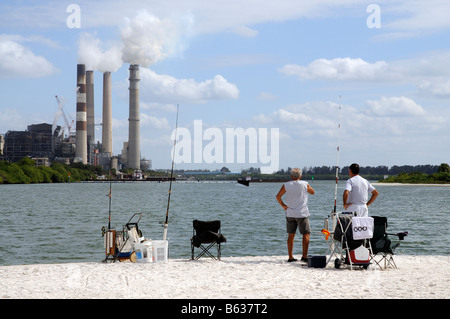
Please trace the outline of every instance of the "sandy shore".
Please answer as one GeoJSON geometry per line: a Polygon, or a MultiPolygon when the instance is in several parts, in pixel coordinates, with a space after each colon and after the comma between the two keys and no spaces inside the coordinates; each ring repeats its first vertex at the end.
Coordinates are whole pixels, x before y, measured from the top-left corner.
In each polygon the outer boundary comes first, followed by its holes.
{"type": "Polygon", "coordinates": [[[0,299],[108,299],[112,298],[131,299],[139,298],[150,299],[269,299],[292,298],[300,299],[309,298],[319,299],[326,298],[359,298],[366,299],[395,298],[402,299],[406,298],[447,299],[450,295],[450,256],[402,256],[394,256],[398,269],[380,270],[372,266],[367,270],[335,269],[331,262],[324,268],[311,268],[300,262],[287,263],[285,256],[223,257],[221,261],[206,259],[196,261],[177,259],[171,259],[166,263],[101,263],[32,264],[34,265],[0,266],[0,299]]]}

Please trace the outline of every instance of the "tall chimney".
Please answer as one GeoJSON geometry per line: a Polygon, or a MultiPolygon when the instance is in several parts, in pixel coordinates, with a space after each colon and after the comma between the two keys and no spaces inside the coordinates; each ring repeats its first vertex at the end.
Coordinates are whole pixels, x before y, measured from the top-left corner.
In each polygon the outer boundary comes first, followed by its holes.
{"type": "Polygon", "coordinates": [[[111,72],[104,72],[103,77],[103,109],[102,132],[102,152],[112,155],[112,118],[111,95],[111,72]]]}
{"type": "Polygon", "coordinates": [[[93,155],[93,150],[95,138],[95,132],[94,97],[94,71],[86,71],[86,98],[87,120],[87,130],[88,160],[92,165],[93,161],[92,157],[93,155]]]}
{"type": "Polygon", "coordinates": [[[140,122],[139,113],[139,65],[134,64],[129,67],[130,74],[129,77],[129,133],[128,147],[127,166],[129,168],[140,169],[140,133],[139,120],[140,122]]]}
{"type": "Polygon", "coordinates": [[[87,164],[87,128],[86,99],[86,79],[85,64],[77,64],[77,86],[76,123],[76,151],[75,156],[82,159],[81,160],[83,164],[87,164]]]}

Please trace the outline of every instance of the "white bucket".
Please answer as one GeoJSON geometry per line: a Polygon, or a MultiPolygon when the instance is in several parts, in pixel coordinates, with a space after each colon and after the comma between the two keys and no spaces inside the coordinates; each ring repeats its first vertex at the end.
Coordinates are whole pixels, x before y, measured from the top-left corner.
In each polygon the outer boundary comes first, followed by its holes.
{"type": "Polygon", "coordinates": [[[156,262],[167,262],[168,260],[168,241],[166,240],[152,240],[153,252],[153,261],[156,262]]]}
{"type": "Polygon", "coordinates": [[[143,241],[145,242],[135,244],[134,247],[137,260],[138,263],[146,263],[153,262],[153,256],[152,241],[143,241]]]}

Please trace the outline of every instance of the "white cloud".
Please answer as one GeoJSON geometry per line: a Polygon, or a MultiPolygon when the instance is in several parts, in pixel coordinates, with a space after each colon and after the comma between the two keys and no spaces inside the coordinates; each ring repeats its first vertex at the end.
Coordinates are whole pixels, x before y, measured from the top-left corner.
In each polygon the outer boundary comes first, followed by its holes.
{"type": "Polygon", "coordinates": [[[272,101],[277,99],[277,96],[273,94],[266,92],[262,92],[258,95],[257,99],[261,101],[272,101]]]}
{"type": "Polygon", "coordinates": [[[444,78],[442,79],[433,81],[425,80],[421,83],[419,85],[419,89],[426,93],[427,93],[439,98],[446,98],[450,97],[450,80],[444,78]]]}
{"type": "MultiPolygon", "coordinates": [[[[81,24],[83,28],[114,27],[125,16],[129,16],[142,8],[146,8],[159,17],[166,17],[191,12],[196,18],[195,32],[199,34],[225,32],[233,32],[246,37],[254,37],[259,32],[251,26],[264,23],[286,21],[303,18],[341,17],[350,13],[365,14],[366,6],[371,2],[358,0],[341,0],[337,1],[323,0],[310,1],[306,0],[262,1],[247,1],[231,0],[227,1],[177,0],[168,0],[147,4],[141,0],[131,0],[127,1],[111,0],[96,1],[78,0],[76,3],[81,7],[81,24]]],[[[381,8],[382,29],[395,34],[423,34],[423,31],[436,31],[445,30],[450,27],[450,21],[447,14],[450,10],[450,3],[446,0],[431,0],[427,1],[419,0],[379,0],[376,2],[381,8]]],[[[53,28],[65,26],[67,14],[65,10],[68,4],[53,0],[47,0],[32,4],[28,2],[18,5],[0,4],[0,25],[7,27],[16,26],[32,28],[53,28]]]]}
{"type": "Polygon", "coordinates": [[[3,108],[0,113],[0,126],[2,129],[2,134],[6,132],[8,130],[22,130],[25,126],[30,124],[31,123],[27,123],[25,115],[20,113],[17,109],[3,108]]]}
{"type": "Polygon", "coordinates": [[[365,102],[368,107],[368,113],[375,116],[388,117],[403,117],[420,116],[425,114],[424,109],[419,105],[415,103],[412,99],[408,98],[401,96],[403,97],[383,97],[379,100],[370,100],[365,102]]]}
{"type": "Polygon", "coordinates": [[[215,77],[202,82],[198,82],[193,79],[178,79],[169,75],[160,75],[147,68],[141,68],[140,73],[141,81],[141,85],[140,89],[142,98],[148,101],[163,103],[204,103],[209,100],[228,99],[237,99],[239,95],[239,91],[236,85],[228,82],[225,78],[220,75],[213,76],[215,77]]]}
{"type": "Polygon", "coordinates": [[[278,110],[273,112],[268,115],[260,114],[252,118],[258,123],[264,125],[269,125],[273,127],[279,127],[281,133],[293,136],[310,136],[315,135],[316,137],[321,136],[331,136],[337,132],[338,119],[339,113],[339,108],[337,104],[332,102],[315,101],[302,104],[294,104],[283,107],[278,110]]]}
{"type": "Polygon", "coordinates": [[[37,43],[48,47],[54,49],[60,49],[62,48],[60,44],[49,38],[45,37],[41,35],[32,35],[26,36],[18,34],[0,34],[0,42],[6,41],[8,40],[19,43],[25,43],[23,42],[32,43],[37,43]]]}
{"type": "Polygon", "coordinates": [[[285,134],[295,140],[299,139],[306,143],[305,137],[312,137],[315,143],[323,143],[320,141],[335,142],[338,131],[338,125],[341,124],[341,133],[348,139],[364,140],[368,138],[384,138],[391,135],[402,136],[406,138],[428,129],[438,132],[446,130],[446,116],[439,113],[439,109],[432,111],[427,111],[412,99],[401,96],[402,97],[383,97],[378,100],[367,100],[364,107],[357,107],[350,105],[343,105],[340,111],[338,103],[327,101],[318,101],[285,106],[269,114],[259,114],[252,119],[259,125],[267,125],[280,128],[280,134],[285,134]]]}
{"type": "Polygon", "coordinates": [[[152,116],[146,114],[141,112],[140,115],[140,125],[143,127],[148,127],[152,129],[160,129],[162,130],[171,128],[166,118],[159,118],[152,116]]]}
{"type": "Polygon", "coordinates": [[[305,123],[309,121],[311,121],[311,117],[305,114],[301,113],[296,113],[288,111],[284,109],[281,109],[277,111],[272,114],[277,117],[279,121],[287,123],[305,123]]]}
{"type": "Polygon", "coordinates": [[[29,49],[16,41],[0,38],[0,78],[27,77],[27,78],[44,77],[56,73],[57,69],[44,57],[36,55],[29,49]]]}
{"type": "Polygon", "coordinates": [[[450,94],[450,67],[447,62],[450,58],[450,50],[439,50],[435,51],[427,52],[409,59],[389,61],[378,61],[374,63],[370,63],[360,58],[349,58],[317,59],[305,66],[294,64],[288,64],[282,67],[279,71],[285,75],[298,77],[300,81],[311,80],[340,81],[347,81],[385,84],[387,83],[399,85],[412,85],[417,88],[418,92],[424,94],[433,96],[439,98],[447,98],[450,94]]]}
{"type": "Polygon", "coordinates": [[[402,30],[410,30],[422,32],[426,30],[441,30],[450,28],[450,21],[448,18],[448,12],[450,12],[450,2],[446,0],[430,0],[426,1],[418,0],[409,0],[407,1],[400,1],[389,6],[386,4],[386,13],[388,14],[392,13],[401,14],[402,17],[384,24],[384,27],[391,29],[402,30]]]}
{"type": "MultiPolygon", "coordinates": [[[[245,1],[235,0],[224,1],[184,0],[175,0],[155,1],[151,2],[139,0],[102,0],[98,1],[79,0],[75,2],[81,7],[81,28],[115,27],[125,16],[131,16],[138,10],[145,8],[159,17],[171,17],[191,12],[196,21],[195,28],[195,34],[207,34],[225,32],[231,32],[246,37],[253,37],[259,33],[251,26],[269,22],[279,22],[303,18],[309,18],[335,16],[358,4],[362,0],[342,0],[338,1],[322,0],[311,1],[307,0],[262,1],[249,0],[245,1]]],[[[0,25],[9,27],[14,26],[33,28],[59,28],[64,27],[68,16],[66,12],[67,3],[54,0],[48,0],[37,3],[28,3],[13,5],[0,4],[0,25]]]]}
{"type": "Polygon", "coordinates": [[[320,79],[325,80],[333,80],[370,81],[378,79],[382,76],[385,77],[386,70],[389,65],[384,61],[378,61],[374,63],[370,63],[358,58],[355,59],[347,57],[348,58],[336,58],[331,60],[325,59],[318,59],[312,62],[307,67],[293,64],[285,65],[280,71],[285,74],[297,76],[302,80],[320,79]]]}
{"type": "Polygon", "coordinates": [[[234,32],[244,37],[248,37],[249,38],[254,37],[258,35],[258,31],[254,29],[252,29],[244,25],[240,25],[242,26],[238,26],[233,30],[235,30],[234,32]]]}

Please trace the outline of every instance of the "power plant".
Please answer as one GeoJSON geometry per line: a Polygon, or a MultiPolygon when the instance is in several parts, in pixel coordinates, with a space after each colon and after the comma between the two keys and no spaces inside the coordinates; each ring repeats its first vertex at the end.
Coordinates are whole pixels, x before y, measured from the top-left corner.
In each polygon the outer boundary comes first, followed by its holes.
{"type": "Polygon", "coordinates": [[[129,79],[129,133],[127,161],[127,167],[129,168],[140,169],[140,129],[139,124],[140,120],[139,113],[139,66],[134,64],[129,67],[130,74],[129,79]]]}
{"type": "MultiPolygon", "coordinates": [[[[128,141],[124,142],[124,148],[117,156],[113,156],[112,111],[111,86],[111,71],[103,72],[103,91],[102,124],[95,124],[94,85],[94,71],[86,69],[85,64],[77,64],[76,81],[76,130],[74,134],[70,131],[71,127],[62,109],[62,103],[56,95],[59,111],[63,113],[68,130],[68,136],[64,138],[64,129],[56,125],[56,117],[54,125],[46,124],[32,125],[28,127],[29,131],[17,132],[8,131],[2,141],[2,148],[5,152],[1,157],[7,160],[17,161],[26,156],[35,157],[44,156],[50,162],[55,160],[68,163],[72,161],[95,165],[101,165],[105,168],[131,168],[137,171],[151,168],[151,162],[147,160],[141,160],[140,147],[139,82],[139,65],[131,64],[129,68],[129,130],[128,141]],[[44,151],[36,150],[32,152],[30,146],[34,139],[36,127],[47,130],[44,151]],[[95,125],[102,125],[102,142],[95,143],[95,125]]],[[[34,147],[39,149],[39,144],[34,147]]]]}
{"type": "Polygon", "coordinates": [[[76,151],[75,155],[77,159],[81,161],[83,164],[87,164],[87,121],[86,98],[86,73],[84,64],[77,64],[77,83],[76,106],[76,151]]]}
{"type": "Polygon", "coordinates": [[[94,164],[94,155],[95,133],[95,118],[94,95],[94,71],[86,71],[86,98],[87,120],[87,128],[88,162],[90,164],[94,164]]]}
{"type": "Polygon", "coordinates": [[[102,152],[107,153],[112,157],[112,116],[111,93],[111,72],[103,72],[103,103],[102,126],[102,152]]]}

